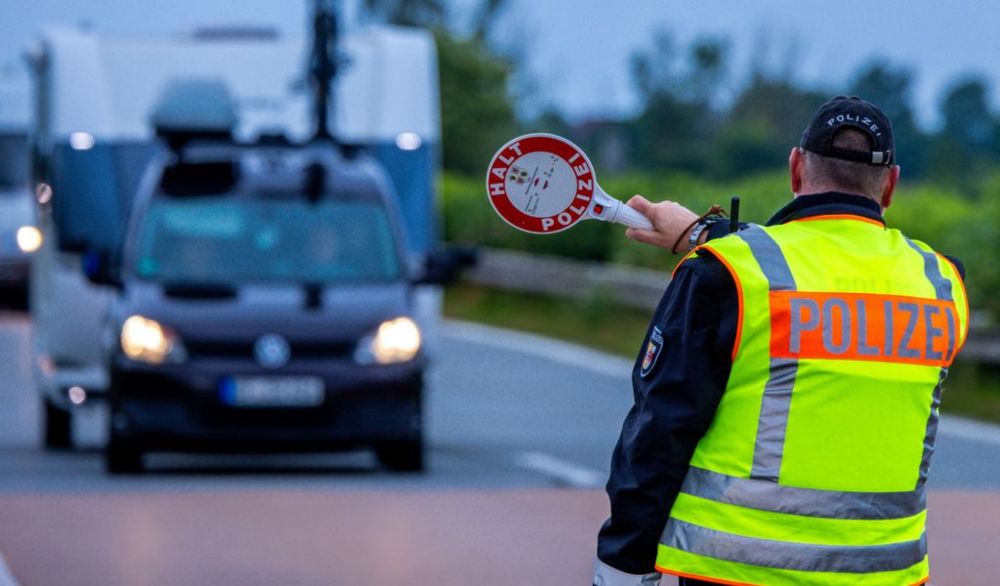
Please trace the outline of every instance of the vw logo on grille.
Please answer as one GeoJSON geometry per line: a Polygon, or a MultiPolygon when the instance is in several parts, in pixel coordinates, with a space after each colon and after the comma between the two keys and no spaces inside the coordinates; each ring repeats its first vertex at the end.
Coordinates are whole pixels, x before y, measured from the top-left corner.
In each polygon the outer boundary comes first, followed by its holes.
{"type": "Polygon", "coordinates": [[[254,355],[257,362],[261,365],[268,368],[278,368],[285,365],[290,360],[290,348],[288,343],[282,336],[275,334],[265,334],[258,339],[254,345],[254,355]]]}

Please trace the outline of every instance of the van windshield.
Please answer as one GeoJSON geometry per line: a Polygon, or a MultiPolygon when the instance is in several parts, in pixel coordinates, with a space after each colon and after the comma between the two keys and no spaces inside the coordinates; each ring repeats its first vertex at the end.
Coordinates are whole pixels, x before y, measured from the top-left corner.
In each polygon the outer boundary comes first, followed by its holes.
{"type": "Polygon", "coordinates": [[[193,283],[236,284],[264,282],[316,283],[390,281],[400,277],[400,267],[393,233],[385,207],[376,202],[326,201],[311,203],[304,199],[255,199],[226,196],[191,198],[160,198],[151,203],[138,235],[135,269],[138,278],[166,283],[193,283]]]}

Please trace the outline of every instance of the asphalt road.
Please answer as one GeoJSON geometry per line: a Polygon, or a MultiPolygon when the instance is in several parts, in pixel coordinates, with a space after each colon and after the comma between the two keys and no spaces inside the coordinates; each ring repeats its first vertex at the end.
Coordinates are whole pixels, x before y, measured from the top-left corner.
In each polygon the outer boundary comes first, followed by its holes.
{"type": "MultiPolygon", "coordinates": [[[[39,449],[39,406],[29,369],[30,320],[19,314],[0,314],[0,548],[14,576],[23,584],[477,584],[588,584],[597,530],[608,509],[601,487],[621,421],[629,406],[628,362],[560,343],[463,324],[447,324],[429,392],[430,470],[420,475],[387,473],[367,453],[299,456],[225,456],[155,455],[149,459],[150,473],[135,477],[106,477],[100,455],[107,415],[98,407],[77,416],[77,453],[51,453],[39,449]]],[[[931,479],[931,544],[936,586],[990,584],[1000,565],[994,558],[1000,538],[1000,430],[946,417],[943,421],[931,479]]]]}

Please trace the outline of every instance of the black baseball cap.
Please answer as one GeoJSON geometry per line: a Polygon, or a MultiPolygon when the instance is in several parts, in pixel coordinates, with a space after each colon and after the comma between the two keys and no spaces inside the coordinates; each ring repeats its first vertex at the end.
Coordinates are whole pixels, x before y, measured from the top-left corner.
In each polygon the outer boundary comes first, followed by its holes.
{"type": "Polygon", "coordinates": [[[881,166],[892,166],[895,161],[894,139],[890,121],[879,107],[858,97],[837,96],[823,104],[813,116],[801,137],[800,148],[823,156],[881,166]],[[867,151],[850,150],[834,147],[833,142],[837,132],[846,127],[855,128],[865,133],[871,140],[871,149],[867,151]]]}

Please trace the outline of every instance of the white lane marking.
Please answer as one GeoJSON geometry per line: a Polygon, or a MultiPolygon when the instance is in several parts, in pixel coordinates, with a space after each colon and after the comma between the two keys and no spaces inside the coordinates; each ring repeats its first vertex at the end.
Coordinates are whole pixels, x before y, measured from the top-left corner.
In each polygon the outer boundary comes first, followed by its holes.
{"type": "Polygon", "coordinates": [[[450,320],[446,320],[442,331],[450,337],[466,341],[502,348],[510,351],[535,355],[554,361],[607,376],[617,378],[630,385],[630,378],[633,365],[631,361],[582,346],[537,335],[474,323],[450,320]]]}
{"type": "MultiPolygon", "coordinates": [[[[939,430],[940,434],[961,439],[977,442],[1000,445],[1000,426],[993,424],[977,421],[957,416],[945,414],[941,416],[939,430]]],[[[943,401],[947,401],[946,394],[943,401]]]]}
{"type": "Polygon", "coordinates": [[[521,467],[537,471],[564,485],[576,488],[596,488],[604,485],[605,475],[595,470],[580,466],[543,453],[535,452],[526,452],[518,455],[515,459],[515,464],[521,467]]]}
{"type": "Polygon", "coordinates": [[[19,584],[10,571],[2,554],[0,554],[0,586],[19,586],[19,584]]]}

